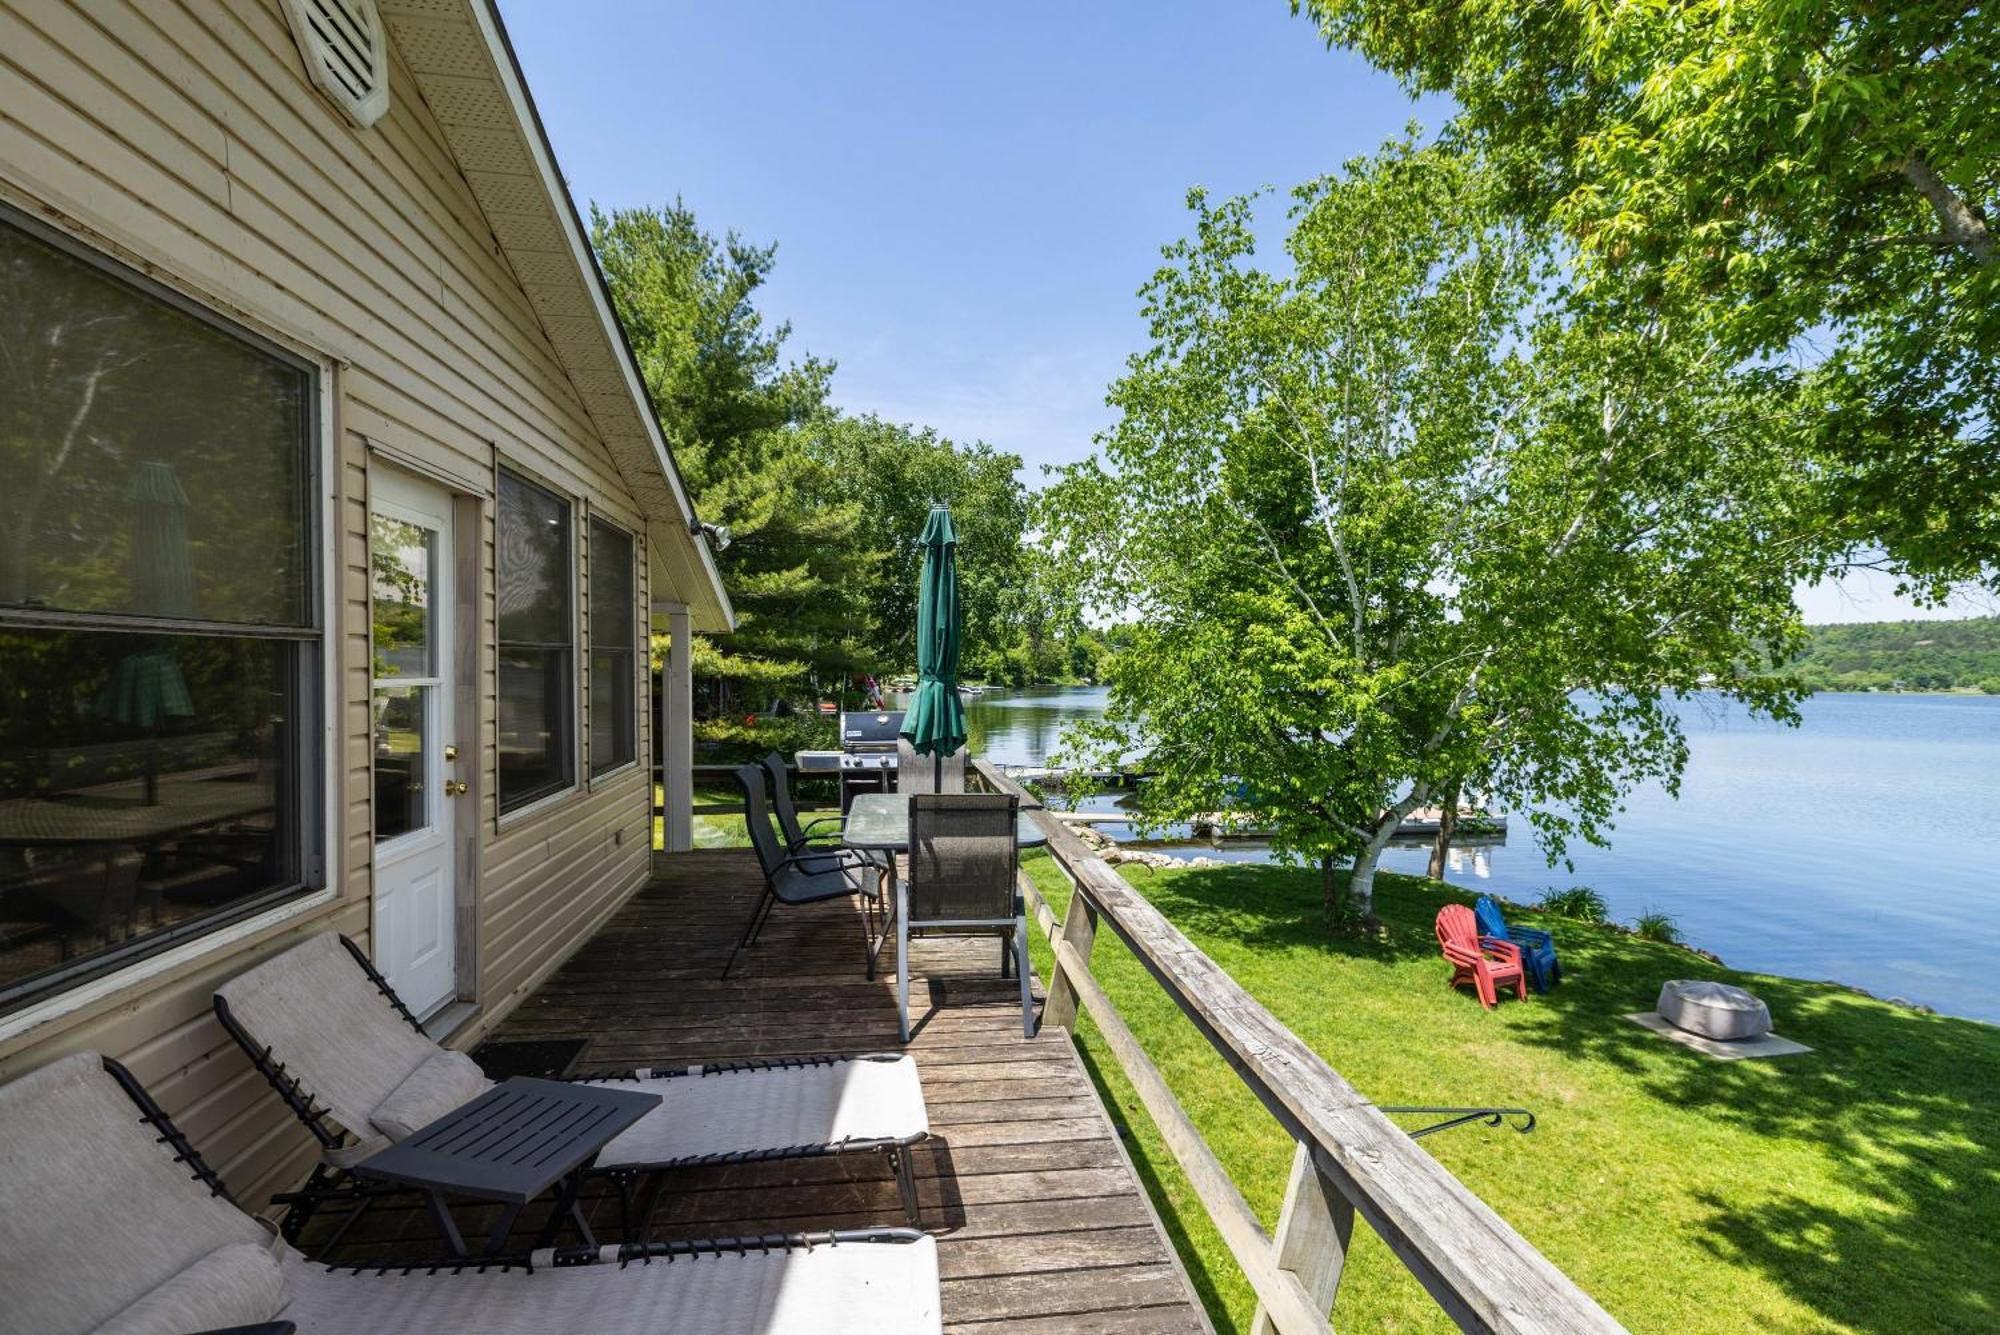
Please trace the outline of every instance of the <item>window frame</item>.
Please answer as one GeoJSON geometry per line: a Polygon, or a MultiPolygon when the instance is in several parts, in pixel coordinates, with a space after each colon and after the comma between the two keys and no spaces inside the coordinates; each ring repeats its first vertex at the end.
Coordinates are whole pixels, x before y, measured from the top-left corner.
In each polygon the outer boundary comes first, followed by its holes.
{"type": "MultiPolygon", "coordinates": [[[[626,612],[630,619],[631,635],[623,650],[630,655],[630,708],[626,721],[631,758],[607,768],[598,769],[594,745],[587,748],[587,768],[590,784],[617,779],[641,764],[640,717],[644,688],[642,665],[642,618],[639,611],[641,552],[637,533],[595,508],[586,516],[586,530],[601,526],[619,535],[627,543],[631,597],[626,612]]],[[[593,625],[588,625],[597,608],[597,548],[593,531],[588,550],[590,618],[585,619],[591,635],[585,656],[584,687],[587,694],[594,684],[590,659],[598,651],[593,625]]]]}
{"type": "Polygon", "coordinates": [[[582,650],[586,630],[583,617],[578,518],[584,512],[580,497],[536,470],[503,454],[496,458],[493,495],[493,582],[495,602],[493,646],[495,670],[495,751],[494,792],[496,833],[586,792],[582,692],[588,685],[582,650]],[[540,792],[511,807],[505,806],[499,763],[499,698],[498,663],[502,646],[508,642],[500,638],[498,601],[501,557],[499,539],[501,477],[511,473],[517,480],[557,500],[565,509],[569,525],[567,575],[569,643],[568,753],[570,769],[568,782],[560,787],[540,792]]]}
{"type": "Polygon", "coordinates": [[[117,613],[0,606],[0,628],[193,635],[261,640],[290,646],[289,684],[297,714],[293,761],[279,796],[293,823],[294,878],[197,917],[106,948],[19,983],[0,983],[0,1041],[26,1031],[286,920],[317,910],[337,897],[327,866],[338,817],[337,741],[333,736],[337,665],[329,644],[338,612],[330,579],[337,506],[329,488],[333,365],[285,344],[229,316],[195,291],[179,288],[0,198],[0,226],[12,228],[74,261],[98,270],[142,299],[155,301],[304,376],[297,445],[304,453],[301,480],[303,623],[295,627],[117,613]]]}

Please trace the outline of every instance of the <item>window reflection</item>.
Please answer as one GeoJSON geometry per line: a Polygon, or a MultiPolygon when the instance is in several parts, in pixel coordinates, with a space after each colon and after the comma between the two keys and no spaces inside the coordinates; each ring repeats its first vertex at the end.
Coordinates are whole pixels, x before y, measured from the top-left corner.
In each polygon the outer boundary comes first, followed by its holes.
{"type": "Polygon", "coordinates": [[[296,815],[289,776],[297,706],[290,686],[297,646],[287,642],[240,638],[0,628],[0,797],[0,995],[73,959],[164,933],[298,880],[296,815]]]}
{"type": "Polygon", "coordinates": [[[573,785],[575,778],[574,688],[574,627],[571,594],[571,507],[552,492],[505,470],[499,479],[497,516],[498,714],[498,782],[500,810],[512,810],[573,785]]]}
{"type": "Polygon", "coordinates": [[[501,645],[498,658],[498,773],[503,809],[510,809],[569,787],[573,781],[571,655],[567,649],[550,650],[501,645]]]}
{"type": "Polygon", "coordinates": [[[634,548],[630,534],[594,518],[590,524],[590,754],[592,775],[602,774],[633,762],[636,752],[636,628],[634,548]]]}
{"type": "Polygon", "coordinates": [[[424,688],[395,687],[378,689],[374,696],[374,782],[377,843],[429,825],[425,785],[429,744],[425,708],[427,692],[424,688]]]}
{"type": "Polygon", "coordinates": [[[312,608],[312,376],[308,367],[135,278],[89,260],[0,208],[0,1010],[22,1003],[302,889],[319,828],[305,824],[316,769],[318,701],[309,686],[320,651],[312,608]]]}
{"type": "Polygon", "coordinates": [[[306,373],[165,302],[145,296],[98,267],[0,222],[0,567],[0,606],[292,626],[310,622],[306,592],[305,431],[309,378],[306,373]]]}
{"type": "Polygon", "coordinates": [[[372,517],[370,552],[374,661],[374,677],[421,677],[433,675],[431,596],[435,570],[435,532],[425,527],[378,514],[372,517]]]}

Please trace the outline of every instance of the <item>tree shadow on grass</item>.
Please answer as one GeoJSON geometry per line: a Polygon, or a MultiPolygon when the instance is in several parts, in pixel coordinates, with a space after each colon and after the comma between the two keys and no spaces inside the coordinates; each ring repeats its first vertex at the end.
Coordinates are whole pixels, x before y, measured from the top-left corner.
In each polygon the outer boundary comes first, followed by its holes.
{"type": "MultiPolygon", "coordinates": [[[[1555,1022],[1521,1036],[1522,1041],[1619,1065],[1653,1098],[1766,1139],[1818,1147],[1868,1203],[1855,1209],[1813,1201],[1789,1191],[1746,1189],[1743,1198],[1697,1197],[1707,1211],[1701,1243],[1717,1255],[1755,1266],[1822,1315],[1872,1330],[1989,1329],[2000,1316],[1993,1287],[2000,1278],[2000,1031],[1973,1022],[1906,1011],[1826,986],[1682,965],[1686,973],[1749,986],[1767,1001],[1787,1035],[1813,1047],[1813,1053],[1773,1060],[1719,1061],[1670,1045],[1620,1017],[1652,1005],[1643,987],[1579,989],[1552,995],[1546,1008],[1555,1022]]],[[[1649,983],[1671,976],[1663,959],[1649,983]]]]}
{"type": "MultiPolygon", "coordinates": [[[[1438,947],[1429,917],[1418,923],[1405,914],[1383,914],[1383,933],[1377,937],[1366,936],[1352,921],[1331,919],[1324,912],[1318,872],[1292,868],[1235,864],[1223,867],[1186,869],[1155,875],[1141,869],[1130,882],[1191,938],[1235,942],[1253,950],[1302,949],[1333,957],[1378,963],[1437,956],[1438,947]]],[[[1446,899],[1438,897],[1432,901],[1431,916],[1446,899]]],[[[1384,874],[1384,883],[1402,879],[1384,874]]]]}
{"type": "MultiPolygon", "coordinates": [[[[1510,911],[1510,920],[1555,931],[1566,975],[1563,984],[1524,1005],[1505,1001],[1494,1018],[1510,1042],[1616,1068],[1640,1092],[1679,1113],[1729,1126],[1832,1163],[1861,1202],[1809,1200],[1794,1183],[1747,1171],[1741,1190],[1692,1194],[1699,1245],[1723,1263],[1755,1270],[1824,1319],[1868,1331],[2000,1329],[2000,1027],[1894,1007],[1837,985],[1732,971],[1687,951],[1599,928],[1510,911]],[[1653,1008],[1660,983],[1670,978],[1708,978],[1748,987],[1769,1003],[1780,1033],[1813,1047],[1809,1054],[1774,1060],[1718,1061],[1672,1044],[1622,1017],[1653,1008]]],[[[1441,903],[1470,901],[1472,894],[1416,878],[1383,876],[1376,902],[1388,935],[1373,941],[1325,921],[1316,874],[1287,869],[1230,867],[1134,877],[1134,884],[1197,942],[1387,966],[1439,957],[1430,926],[1441,903]]]]}
{"type": "Polygon", "coordinates": [[[1684,1113],[1742,1130],[1758,1139],[1814,1149],[1834,1164],[1865,1205],[1809,1200],[1787,1183],[1746,1179],[1740,1194],[1698,1193],[1700,1245],[1731,1264],[1753,1267],[1826,1319],[1878,1331],[1991,1329],[2000,1315],[2000,1057],[2000,1028],[1891,1006],[1841,986],[1732,971],[1693,954],[1606,930],[1556,927],[1567,980],[1518,1016],[1509,1033],[1515,1042],[1618,1068],[1646,1095],[1684,1113]],[[1775,1059],[1717,1060],[1670,1043],[1622,1017],[1654,1008],[1660,983],[1672,978],[1707,978],[1749,988],[1769,1004],[1779,1032],[1813,1048],[1811,1053],[1775,1059]]]}

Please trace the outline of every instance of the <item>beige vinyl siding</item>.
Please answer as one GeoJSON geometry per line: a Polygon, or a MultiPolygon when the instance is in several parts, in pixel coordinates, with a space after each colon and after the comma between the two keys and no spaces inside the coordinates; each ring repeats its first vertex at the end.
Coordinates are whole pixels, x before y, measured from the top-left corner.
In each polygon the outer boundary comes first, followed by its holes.
{"type": "MultiPolygon", "coordinates": [[[[644,879],[650,860],[650,770],[644,764],[586,787],[587,758],[579,754],[579,789],[528,814],[498,822],[493,511],[496,460],[514,461],[580,499],[577,551],[589,509],[639,532],[644,522],[399,54],[391,66],[392,109],[372,131],[356,131],[311,88],[275,0],[81,0],[0,0],[0,196],[333,368],[328,456],[337,517],[326,569],[338,601],[326,646],[333,655],[338,827],[328,832],[329,881],[339,896],[324,909],[72,1013],[0,1046],[0,1079],[87,1046],[127,1059],[247,1204],[299,1180],[310,1161],[310,1140],[220,1031],[208,1008],[214,984],[308,932],[334,926],[366,942],[370,917],[371,797],[367,528],[369,477],[386,455],[410,461],[480,499],[478,620],[476,737],[462,719],[458,739],[477,766],[478,833],[476,930],[478,1018],[456,1039],[470,1043],[569,953],[644,879]]],[[[579,737],[588,738],[587,642],[579,635],[579,737]]],[[[639,564],[640,618],[657,589],[643,542],[639,564]]],[[[641,746],[650,746],[650,685],[641,685],[641,746]]]]}

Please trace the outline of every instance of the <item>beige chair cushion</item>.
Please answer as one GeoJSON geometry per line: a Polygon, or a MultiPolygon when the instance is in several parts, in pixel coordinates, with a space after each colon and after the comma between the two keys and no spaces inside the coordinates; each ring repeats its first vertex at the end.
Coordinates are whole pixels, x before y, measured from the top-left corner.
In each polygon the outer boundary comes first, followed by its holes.
{"type": "Polygon", "coordinates": [[[286,1304],[287,1294],[283,1269],[268,1247],[247,1243],[233,1243],[214,1250],[194,1264],[160,1284],[96,1329],[95,1335],[180,1335],[272,1321],[286,1304]]]}
{"type": "Polygon", "coordinates": [[[0,1087],[0,1303],[0,1335],[88,1335],[116,1317],[122,1335],[237,1319],[295,1321],[301,1335],[382,1335],[386,1332],[475,1331],[482,1335],[535,1335],[586,1330],[602,1335],[658,1335],[672,1330],[717,1335],[937,1335],[941,1328],[935,1240],[824,1245],[805,1251],[720,1251],[653,1265],[397,1271],[355,1274],[310,1263],[289,1248],[275,1247],[283,1285],[274,1292],[267,1269],[273,1247],[268,1231],[192,1178],[92,1053],[60,1060],[0,1087]],[[228,1311],[188,1311],[180,1303],[227,1302],[228,1311]]]}
{"type": "Polygon", "coordinates": [[[216,1250],[237,1242],[263,1248],[270,1236],[253,1219],[200,1184],[159,1139],[95,1053],[81,1053],[56,1061],[0,1086],[0,1288],[0,1335],[85,1335],[216,1250]]]}
{"type": "Polygon", "coordinates": [[[397,1142],[493,1087],[476,1063],[462,1053],[441,1049],[425,1059],[369,1114],[375,1130],[397,1142]]]}
{"type": "Polygon", "coordinates": [[[366,1140],[373,1111],[439,1047],[410,1026],[373,984],[333,932],[313,936],[217,987],[236,1021],[259,1047],[266,1046],[345,1129],[366,1140]]]}

